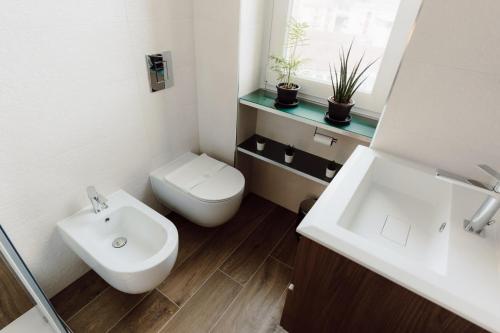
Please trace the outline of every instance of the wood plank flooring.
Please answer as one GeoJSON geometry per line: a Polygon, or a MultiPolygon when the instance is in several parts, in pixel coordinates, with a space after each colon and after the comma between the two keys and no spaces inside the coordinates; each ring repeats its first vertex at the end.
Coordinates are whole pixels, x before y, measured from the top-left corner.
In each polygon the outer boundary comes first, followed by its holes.
{"type": "Polygon", "coordinates": [[[134,295],[121,292],[113,288],[107,288],[107,289],[86,306],[68,321],[68,325],[76,332],[106,332],[139,302],[143,299],[145,295],[134,295]]]}
{"type": "Polygon", "coordinates": [[[5,258],[0,253],[0,330],[19,317],[34,306],[34,303],[21,282],[11,269],[5,258]]]}
{"type": "Polygon", "coordinates": [[[161,285],[150,293],[142,295],[131,295],[122,293],[109,286],[92,270],[53,298],[54,306],[75,332],[180,332],[184,333],[195,332],[284,332],[279,326],[286,288],[290,280],[294,254],[298,242],[295,236],[296,215],[289,211],[251,193],[245,198],[239,211],[232,220],[220,227],[213,229],[203,228],[193,224],[176,214],[171,214],[167,217],[177,226],[180,240],[178,259],[171,273],[161,285]]]}
{"type": "Polygon", "coordinates": [[[215,271],[205,284],[193,297],[166,326],[161,332],[209,332],[211,328],[223,314],[240,291],[242,287],[236,282],[231,279],[220,271],[215,271]]]}
{"type": "Polygon", "coordinates": [[[224,315],[215,327],[213,332],[264,332],[277,326],[281,317],[282,296],[291,278],[291,269],[272,258],[268,258],[256,274],[239,295],[231,307],[224,315]]]}
{"type": "Polygon", "coordinates": [[[179,247],[175,267],[179,266],[206,242],[212,237],[216,230],[211,228],[205,228],[192,223],[176,213],[168,215],[168,217],[176,226],[179,236],[179,247]]]}
{"type": "Polygon", "coordinates": [[[98,275],[94,271],[90,271],[66,288],[54,297],[51,300],[54,307],[63,320],[68,320],[78,312],[82,308],[89,303],[108,287],[108,284],[98,275]],[[78,298],[74,296],[78,294],[78,298]]]}
{"type": "Polygon", "coordinates": [[[172,317],[178,310],[177,306],[158,291],[154,289],[143,301],[121,320],[111,330],[111,332],[158,332],[172,317]]]}
{"type": "Polygon", "coordinates": [[[290,266],[294,266],[295,257],[299,239],[296,230],[298,223],[295,223],[287,232],[284,239],[280,243],[273,252],[272,256],[278,260],[290,266]]]}
{"type": "Polygon", "coordinates": [[[295,214],[281,207],[276,207],[257,228],[238,248],[225,262],[220,269],[241,284],[245,284],[251,277],[283,236],[296,218],[295,214]]]}

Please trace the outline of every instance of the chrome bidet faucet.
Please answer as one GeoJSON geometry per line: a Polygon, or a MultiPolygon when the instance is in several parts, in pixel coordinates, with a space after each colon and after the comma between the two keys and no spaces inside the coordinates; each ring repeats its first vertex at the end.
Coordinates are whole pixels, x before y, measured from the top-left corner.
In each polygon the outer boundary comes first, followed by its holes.
{"type": "Polygon", "coordinates": [[[93,207],[94,213],[97,213],[96,214],[100,212],[104,209],[108,208],[107,201],[106,197],[102,195],[97,192],[94,186],[90,186],[88,187],[87,188],[87,193],[89,200],[90,200],[93,207]]]}
{"type": "Polygon", "coordinates": [[[496,184],[493,186],[487,186],[477,181],[472,180],[441,170],[437,170],[437,176],[454,180],[468,185],[468,187],[472,186],[481,190],[481,192],[489,194],[487,198],[481,205],[470,219],[464,221],[464,229],[467,231],[481,234],[486,226],[495,223],[494,217],[500,208],[500,173],[485,164],[479,166],[483,171],[496,179],[496,184]]]}

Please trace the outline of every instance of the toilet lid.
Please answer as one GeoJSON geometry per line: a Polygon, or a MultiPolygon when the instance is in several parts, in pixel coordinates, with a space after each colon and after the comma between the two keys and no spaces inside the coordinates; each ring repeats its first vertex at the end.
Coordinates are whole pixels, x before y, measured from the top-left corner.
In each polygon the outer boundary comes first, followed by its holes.
{"type": "Polygon", "coordinates": [[[224,163],[214,159],[205,154],[202,154],[179,168],[173,172],[165,176],[166,180],[181,190],[194,196],[200,200],[211,202],[224,201],[236,195],[244,189],[244,178],[240,171],[224,163]]]}
{"type": "Polygon", "coordinates": [[[243,176],[240,171],[230,166],[227,165],[221,169],[203,182],[192,188],[190,193],[201,200],[205,201],[214,202],[226,200],[235,196],[243,190],[245,181],[243,176]]]}

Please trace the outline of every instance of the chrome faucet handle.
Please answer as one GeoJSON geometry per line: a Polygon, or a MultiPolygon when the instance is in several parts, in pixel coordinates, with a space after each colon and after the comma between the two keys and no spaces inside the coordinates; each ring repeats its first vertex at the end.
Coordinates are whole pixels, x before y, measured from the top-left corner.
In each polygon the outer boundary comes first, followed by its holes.
{"type": "Polygon", "coordinates": [[[496,185],[495,185],[490,189],[498,193],[500,193],[500,172],[499,172],[495,170],[491,167],[485,164],[481,164],[477,166],[484,171],[486,173],[496,179],[496,185]]]}

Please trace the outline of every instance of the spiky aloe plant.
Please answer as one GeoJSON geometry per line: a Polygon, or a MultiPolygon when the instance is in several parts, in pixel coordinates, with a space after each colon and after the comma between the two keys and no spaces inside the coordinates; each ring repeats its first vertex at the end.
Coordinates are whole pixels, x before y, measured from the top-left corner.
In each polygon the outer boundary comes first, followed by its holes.
{"type": "Polygon", "coordinates": [[[304,60],[296,55],[298,47],[305,45],[306,40],[306,31],[309,26],[305,23],[298,22],[292,18],[288,23],[288,35],[285,56],[277,56],[273,55],[269,57],[272,63],[271,69],[278,74],[277,79],[279,83],[284,84],[282,88],[289,89],[293,89],[294,87],[293,79],[298,69],[304,60]]]}
{"type": "Polygon", "coordinates": [[[347,104],[351,103],[354,94],[365,81],[367,77],[362,78],[365,73],[378,59],[376,59],[361,69],[361,64],[364,58],[364,55],[359,59],[350,72],[348,68],[353,43],[352,41],[346,54],[342,47],[339,53],[340,65],[339,71],[334,65],[334,71],[332,74],[332,69],[330,64],[330,74],[333,93],[333,100],[338,103],[347,104]]]}

